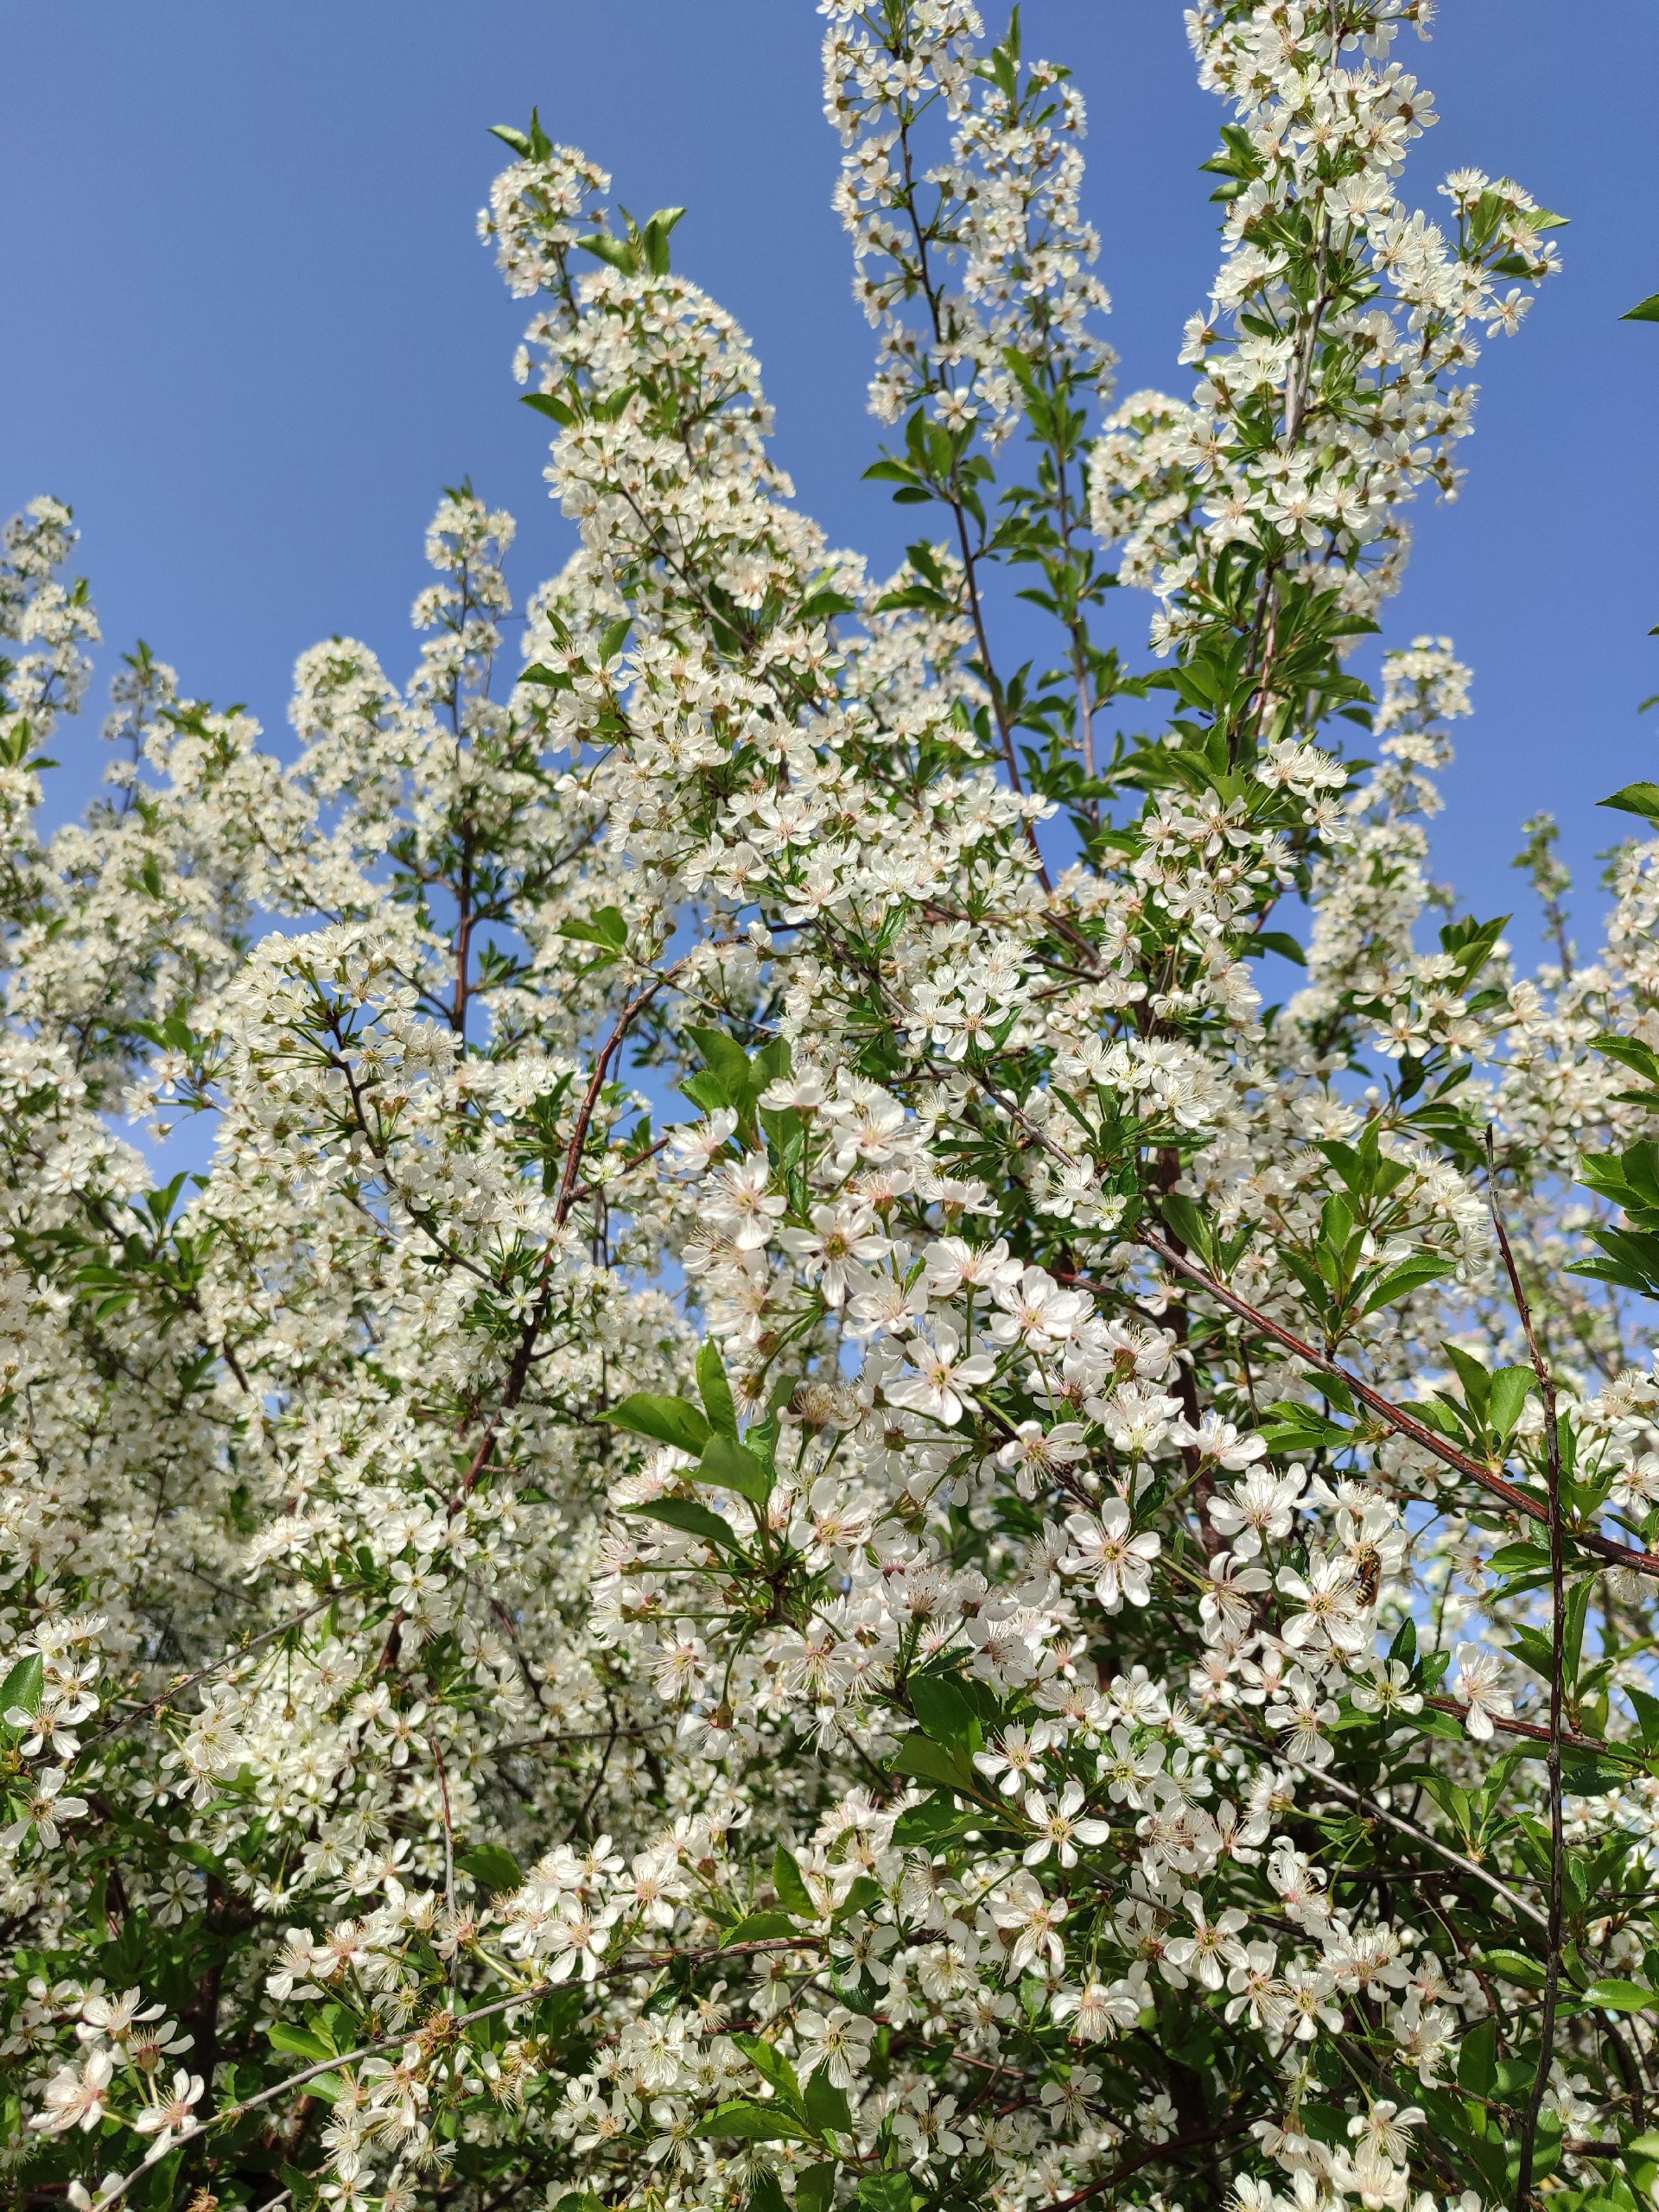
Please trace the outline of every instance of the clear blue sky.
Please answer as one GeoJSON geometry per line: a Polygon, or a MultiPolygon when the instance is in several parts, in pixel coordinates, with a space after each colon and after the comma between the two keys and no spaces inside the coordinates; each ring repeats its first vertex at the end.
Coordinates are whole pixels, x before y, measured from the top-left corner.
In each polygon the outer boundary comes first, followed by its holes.
{"type": "MultiPolygon", "coordinates": [[[[486,128],[529,113],[611,168],[627,205],[686,204],[676,259],[743,320],[759,346],[798,493],[839,540],[891,557],[903,519],[861,475],[878,435],[863,407],[870,339],[850,299],[845,243],[827,204],[840,149],[819,114],[817,16],[808,0],[0,0],[6,68],[0,91],[1,503],[49,490],[73,502],[111,649],[144,636],[196,696],[245,701],[280,734],[294,657],[320,636],[355,632],[404,672],[423,528],[441,486],[462,477],[520,517],[519,587],[556,566],[566,540],[540,480],[544,426],[515,404],[510,357],[525,309],[505,296],[472,226],[502,151],[486,128]]],[[[1624,781],[1659,772],[1659,710],[1638,720],[1636,702],[1659,685],[1655,418],[1659,329],[1617,319],[1659,283],[1659,219],[1652,156],[1659,38],[1654,0],[1449,0],[1432,44],[1400,51],[1439,95],[1442,123],[1421,144],[1412,190],[1422,203],[1452,165],[1508,171],[1565,214],[1567,268],[1516,340],[1489,346],[1466,493],[1455,508],[1421,510],[1418,550],[1389,633],[1450,632],[1475,669],[1478,719],[1463,728],[1436,860],[1483,914],[1513,907],[1522,887],[1507,866],[1524,814],[1544,804],[1561,817],[1585,940],[1600,906],[1588,857],[1622,826],[1592,803],[1624,781]]],[[[1201,302],[1216,256],[1204,160],[1222,113],[1193,84],[1177,0],[1027,0],[1027,48],[1070,62],[1090,101],[1090,210],[1102,230],[1123,388],[1186,385],[1173,358],[1182,318],[1201,302]]],[[[81,743],[57,748],[85,791],[101,766],[92,717],[81,743]]]]}

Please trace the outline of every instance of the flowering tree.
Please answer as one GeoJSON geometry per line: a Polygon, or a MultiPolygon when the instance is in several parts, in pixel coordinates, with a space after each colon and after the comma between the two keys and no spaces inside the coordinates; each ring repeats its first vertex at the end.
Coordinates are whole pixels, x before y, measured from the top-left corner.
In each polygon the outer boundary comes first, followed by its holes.
{"type": "Polygon", "coordinates": [[[62,505],[36,500],[4,541],[3,1205],[4,2141],[17,2202],[238,2207],[1042,2208],[1557,2205],[1633,2212],[1659,2179],[1654,1825],[1659,1761],[1659,1399],[1643,1302],[1659,1274],[1659,842],[1622,852],[1605,953],[1574,958],[1547,818],[1525,854],[1560,946],[1535,981],[1427,880],[1426,827],[1468,678],[1443,640],[1392,652],[1376,699],[1345,658],[1398,582],[1415,494],[1454,490],[1479,340],[1519,323],[1559,221],[1510,181],[1454,174],[1433,219],[1398,197],[1431,102],[1390,52],[1428,0],[1198,0],[1188,22],[1203,84],[1221,99],[1221,271],[1184,336],[1188,396],[1110,399],[1072,86],[958,0],[824,0],[826,93],[887,444],[872,468],[922,531],[897,575],[874,578],[792,506],[743,334],[670,263],[676,211],[607,221],[601,170],[531,124],[481,224],[531,321],[518,365],[581,545],[504,646],[510,518],[453,491],[432,525],[418,668],[400,690],[366,645],[336,637],[299,664],[289,764],[140,650],[116,683],[108,797],[48,842],[32,826],[56,726],[80,703],[96,626],[62,505]],[[206,1173],[168,1183],[121,1128],[196,1118],[206,1173]],[[1133,668],[1097,641],[1103,598],[1152,594],[1150,646],[1133,668]],[[1262,955],[1306,963],[1287,1002],[1264,1006],[1262,955]]]}

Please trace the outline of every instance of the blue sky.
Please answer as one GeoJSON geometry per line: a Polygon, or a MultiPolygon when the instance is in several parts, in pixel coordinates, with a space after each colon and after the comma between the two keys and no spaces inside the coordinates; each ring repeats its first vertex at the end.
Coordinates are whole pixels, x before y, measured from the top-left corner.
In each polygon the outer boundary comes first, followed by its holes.
{"type": "MultiPolygon", "coordinates": [[[[0,352],[0,505],[48,489],[73,502],[111,650],[143,635],[196,696],[246,702],[280,734],[294,657],[322,635],[356,632],[403,671],[423,527],[441,486],[463,477],[521,520],[513,576],[522,589],[556,565],[568,540],[540,481],[544,428],[515,403],[509,361],[524,311],[503,292],[472,226],[501,153],[486,126],[529,113],[611,168],[629,207],[686,204],[676,260],[742,319],[758,345],[798,493],[838,539],[890,559],[902,544],[902,514],[860,478],[879,436],[863,406],[870,338],[850,299],[845,243],[828,204],[840,149],[819,113],[817,14],[803,0],[291,0],[167,2],[0,0],[7,68],[0,95],[0,282],[8,339],[0,352]]],[[[1461,728],[1436,861],[1483,915],[1516,906],[1522,888],[1507,865],[1529,810],[1553,808],[1580,879],[1580,937],[1590,941],[1601,901],[1590,856],[1623,826],[1593,801],[1659,766],[1659,717],[1635,709],[1659,683],[1654,418],[1659,327],[1619,323],[1621,310],[1659,285],[1659,223],[1650,156],[1659,21],[1650,0],[1450,0],[1431,44],[1400,51],[1438,94],[1442,123],[1421,145],[1409,190],[1422,203],[1451,166],[1508,171],[1568,217],[1567,269],[1516,340],[1490,346],[1465,494],[1455,507],[1420,511],[1418,550],[1389,633],[1448,632],[1475,668],[1477,720],[1461,728]]],[[[1187,382],[1173,360],[1181,320],[1201,302],[1216,255],[1205,160],[1222,112],[1193,83],[1176,0],[1027,0],[1027,48],[1071,63],[1090,103],[1090,211],[1102,231],[1122,389],[1187,382]]],[[[101,767],[94,719],[57,748],[78,797],[101,767]]]]}

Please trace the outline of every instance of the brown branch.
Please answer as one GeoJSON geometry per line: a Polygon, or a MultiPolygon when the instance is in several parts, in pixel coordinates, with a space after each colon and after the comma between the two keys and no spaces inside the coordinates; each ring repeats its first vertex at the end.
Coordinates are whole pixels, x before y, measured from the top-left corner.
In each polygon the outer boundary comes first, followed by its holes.
{"type": "Polygon", "coordinates": [[[623,1009],[599,1054],[571,1135],[555,1211],[555,1222],[562,1228],[575,1201],[580,1163],[588,1129],[611,1066],[634,1020],[684,963],[677,963],[652,979],[623,1009]]]}
{"type": "Polygon", "coordinates": [[[1247,2131],[1249,2122],[1242,2117],[1211,2128],[1194,2132],[1151,2147],[1132,2159],[1123,2162],[1093,2183],[1044,2209],[1044,2212],[1070,2212],[1152,2164],[1173,2157],[1179,2152],[1238,2136],[1247,2131]]]}
{"type": "MultiPolygon", "coordinates": [[[[634,1020],[686,963],[683,960],[652,977],[645,988],[624,1007],[598,1055],[569,1138],[555,1210],[555,1227],[562,1229],[583,1188],[577,1180],[587,1136],[607,1077],[634,1020]]],[[[536,1306],[524,1324],[500,1402],[486,1425],[461,1484],[461,1497],[467,1496],[480,1481],[492,1458],[502,1420],[517,1407],[528,1381],[535,1344],[544,1322],[556,1250],[550,1246],[543,1260],[536,1306]]]]}
{"type": "MultiPolygon", "coordinates": [[[[1232,1313],[1323,1375],[1340,1382],[1354,1397],[1395,1431],[1501,1501],[1510,1510],[1542,1523],[1551,1519],[1548,1505],[1464,1452],[1343,1365],[1256,1308],[1145,1224],[1135,1232],[1139,1242],[1171,1268],[1217,1300],[1232,1313]]],[[[1619,1543],[1594,1531],[1563,1530],[1562,1535],[1609,1564],[1659,1580],[1659,1555],[1619,1543]]],[[[1084,1277],[1067,1274],[1063,1279],[1098,1295],[1109,1294],[1108,1287],[1084,1277]]]]}
{"type": "MultiPolygon", "coordinates": [[[[1646,1771],[1646,1757],[1633,1747],[1611,1743],[1564,1728],[1560,1731],[1559,1740],[1567,1747],[1608,1757],[1628,1759],[1636,1771],[1646,1771]]],[[[1510,1716],[1488,1713],[1494,1727],[1505,1732],[1548,1744],[1553,1739],[1551,1728],[1510,1716]]],[[[1426,1698],[1426,1705],[1460,1719],[1466,1718],[1467,1707],[1452,1697],[1432,1695],[1426,1698]]]]}
{"type": "Polygon", "coordinates": [[[1539,2057],[1520,2135],[1516,2201],[1518,2212],[1524,2212],[1532,2196],[1535,2149],[1538,2123],[1553,2059],[1563,1943],[1566,1870],[1562,1765],[1565,1694],[1566,1588],[1561,1502],[1562,1471],[1556,1398],[1553,1376],[1535,1335],[1530,1308],[1503,1224],[1498,1203],[1492,1131],[1489,1124],[1486,1135],[1489,1203],[1497,1242],[1525,1336],[1544,1408],[1552,1624],[1547,1766],[1551,1848],[1547,1952],[1539,2057]]]}

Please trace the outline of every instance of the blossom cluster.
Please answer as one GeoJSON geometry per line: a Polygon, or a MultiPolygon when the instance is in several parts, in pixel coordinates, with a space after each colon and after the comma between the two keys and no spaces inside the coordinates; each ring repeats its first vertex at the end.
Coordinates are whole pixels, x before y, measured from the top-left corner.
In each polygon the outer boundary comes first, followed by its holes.
{"type": "Polygon", "coordinates": [[[1222,269],[1181,349],[1196,392],[1112,399],[1075,87],[963,0],[825,0],[824,76],[859,296],[878,331],[872,474],[927,530],[881,577],[796,505],[745,333],[672,263],[677,210],[608,213],[609,175],[531,119],[480,225],[529,321],[516,363],[574,550],[516,605],[512,517],[459,486],[436,510],[408,680],[345,636],[301,656],[286,748],[140,647],[115,680],[105,797],[48,834],[42,780],[86,691],[98,629],[66,507],[35,501],[0,551],[0,1874],[4,2161],[19,2196],[95,2208],[600,2212],[1044,2212],[1092,2201],[1262,2212],[1631,2212],[1655,2188],[1659,1367],[1643,1302],[1659,1288],[1659,842],[1621,849],[1604,949],[1578,955],[1547,818],[1523,832],[1556,956],[1535,976],[1430,878],[1428,828],[1472,679],[1440,638],[1389,650],[1374,693],[1351,658],[1400,575],[1412,497],[1453,488],[1478,337],[1510,330],[1554,261],[1548,217],[1514,183],[1459,172],[1433,221],[1399,196],[1433,102],[1392,55],[1426,0],[1201,0],[1188,18],[1202,84],[1221,98],[1222,269]],[[1052,625],[1052,666],[1009,665],[1001,569],[1052,625]],[[1124,588],[1149,594],[1144,661],[1100,644],[1099,602],[1124,588]]]}

